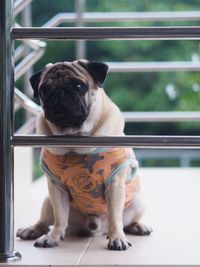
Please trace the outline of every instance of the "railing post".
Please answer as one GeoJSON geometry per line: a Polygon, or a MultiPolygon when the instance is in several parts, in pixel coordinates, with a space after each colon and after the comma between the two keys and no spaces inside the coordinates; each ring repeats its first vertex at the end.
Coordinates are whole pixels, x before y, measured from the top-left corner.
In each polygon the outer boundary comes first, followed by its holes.
{"type": "Polygon", "coordinates": [[[11,145],[11,137],[13,133],[12,118],[13,114],[12,110],[13,90],[13,73],[12,46],[10,34],[10,30],[12,25],[13,15],[12,17],[13,0],[1,0],[0,3],[0,262],[7,262],[19,260],[21,256],[18,252],[14,251],[14,204],[13,189],[14,185],[13,174],[13,148],[11,145]]]}
{"type": "MultiPolygon", "coordinates": [[[[76,27],[83,27],[84,25],[84,21],[83,16],[85,9],[85,0],[77,0],[75,1],[76,17],[76,27]]],[[[76,57],[77,59],[81,59],[86,57],[86,41],[84,40],[76,40],[76,57]]]]}

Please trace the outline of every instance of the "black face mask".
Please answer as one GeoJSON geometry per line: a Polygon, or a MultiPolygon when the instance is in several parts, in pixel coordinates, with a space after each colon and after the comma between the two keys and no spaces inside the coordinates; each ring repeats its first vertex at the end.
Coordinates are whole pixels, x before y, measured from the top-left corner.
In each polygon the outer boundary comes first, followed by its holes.
{"type": "Polygon", "coordinates": [[[41,97],[43,101],[44,105],[44,110],[46,119],[53,123],[56,126],[62,128],[80,128],[81,126],[88,116],[89,110],[86,105],[84,98],[84,95],[80,94],[80,93],[73,90],[68,90],[60,88],[55,89],[57,90],[50,89],[45,95],[45,93],[41,94],[41,97]]]}

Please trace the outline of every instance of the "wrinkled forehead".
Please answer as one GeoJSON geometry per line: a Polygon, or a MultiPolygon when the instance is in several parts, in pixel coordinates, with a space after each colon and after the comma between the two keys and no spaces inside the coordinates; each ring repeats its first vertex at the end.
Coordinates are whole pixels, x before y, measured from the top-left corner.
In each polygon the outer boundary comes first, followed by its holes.
{"type": "Polygon", "coordinates": [[[50,63],[48,63],[45,67],[43,72],[41,76],[40,85],[45,81],[51,79],[59,79],[59,77],[65,77],[65,78],[69,77],[74,78],[78,78],[84,81],[87,81],[92,78],[85,68],[82,67],[80,63],[79,65],[79,61],[67,62],[69,61],[66,61],[62,62],[58,62],[54,64],[50,63]]]}

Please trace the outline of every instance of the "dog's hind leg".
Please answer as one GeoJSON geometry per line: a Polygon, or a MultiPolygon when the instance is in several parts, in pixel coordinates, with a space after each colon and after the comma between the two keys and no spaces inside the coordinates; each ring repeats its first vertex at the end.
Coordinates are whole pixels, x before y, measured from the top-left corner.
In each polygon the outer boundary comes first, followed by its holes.
{"type": "Polygon", "coordinates": [[[50,199],[47,197],[44,201],[42,206],[40,218],[38,222],[36,224],[26,228],[21,228],[17,230],[17,237],[21,237],[20,238],[25,240],[36,239],[43,235],[48,233],[49,231],[49,226],[53,224],[54,221],[53,212],[52,206],[50,202],[50,199]]]}
{"type": "Polygon", "coordinates": [[[145,210],[145,206],[143,201],[142,200],[140,193],[135,193],[133,197],[132,202],[129,207],[124,210],[123,219],[124,228],[124,232],[127,233],[135,235],[149,235],[152,231],[153,230],[149,227],[140,223],[140,220],[145,210]]]}

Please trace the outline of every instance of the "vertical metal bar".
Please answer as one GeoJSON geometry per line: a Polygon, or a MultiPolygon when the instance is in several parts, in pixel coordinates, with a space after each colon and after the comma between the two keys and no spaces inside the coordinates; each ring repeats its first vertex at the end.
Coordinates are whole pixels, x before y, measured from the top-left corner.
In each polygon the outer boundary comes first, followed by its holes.
{"type": "MultiPolygon", "coordinates": [[[[83,15],[83,14],[85,10],[85,0],[77,0],[75,1],[76,19],[76,26],[78,27],[82,27],[84,26],[83,15]]],[[[76,43],[76,57],[77,59],[81,59],[86,57],[86,44],[85,40],[77,40],[76,43]]]]}
{"type": "MultiPolygon", "coordinates": [[[[23,27],[31,27],[32,25],[32,17],[31,15],[32,11],[31,7],[31,3],[25,7],[21,14],[21,20],[23,27]]],[[[29,78],[32,75],[33,71],[32,67],[31,67],[24,73],[24,77],[23,81],[24,91],[25,95],[31,98],[32,94],[32,91],[30,87],[29,78]]],[[[25,53],[24,57],[25,57],[30,53],[31,49],[25,44],[25,53]]],[[[25,110],[25,119],[26,121],[30,119],[31,117],[30,113],[25,110]]]]}
{"type": "Polygon", "coordinates": [[[10,34],[11,27],[13,18],[12,14],[13,0],[1,0],[0,3],[0,262],[7,262],[19,260],[21,256],[18,252],[14,251],[14,213],[13,182],[13,149],[11,145],[11,137],[13,132],[12,121],[12,116],[13,84],[13,71],[12,48],[10,34]]]}
{"type": "MultiPolygon", "coordinates": [[[[24,10],[22,11],[21,16],[22,16],[21,19],[23,27],[31,27],[32,25],[32,14],[31,16],[32,11],[31,6],[31,2],[30,4],[26,6],[24,10]]],[[[29,78],[32,74],[32,66],[24,75],[24,91],[27,96],[31,97],[32,95],[32,91],[30,87],[29,78]]],[[[25,44],[26,46],[25,52],[25,56],[27,56],[30,52],[31,51],[29,47],[25,44]]],[[[27,114],[26,115],[27,117],[27,114]]],[[[29,119],[29,116],[28,117],[29,119]]]]}

